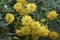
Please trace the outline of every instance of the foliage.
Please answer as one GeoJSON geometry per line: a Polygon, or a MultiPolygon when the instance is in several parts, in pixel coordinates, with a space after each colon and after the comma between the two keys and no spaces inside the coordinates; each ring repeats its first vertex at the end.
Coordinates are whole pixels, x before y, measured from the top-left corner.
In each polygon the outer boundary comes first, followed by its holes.
{"type": "MultiPolygon", "coordinates": [[[[48,25],[48,29],[50,29],[50,31],[56,31],[58,33],[59,37],[58,37],[58,40],[60,40],[59,36],[60,37],[60,12],[59,12],[60,11],[60,0],[27,0],[29,3],[33,3],[37,5],[37,8],[36,11],[32,13],[28,13],[29,16],[31,16],[34,21],[37,21],[42,23],[42,25],[48,25]],[[45,14],[48,14],[48,12],[52,11],[52,10],[55,10],[58,15],[57,18],[55,20],[49,20],[46,16],[45,14]],[[40,20],[43,19],[43,18],[47,20],[45,22],[42,22],[40,20]]],[[[25,35],[22,36],[22,37],[21,36],[18,36],[16,35],[15,30],[20,28],[21,29],[23,25],[22,24],[21,20],[23,18],[24,15],[18,14],[18,12],[13,8],[15,3],[16,4],[17,1],[16,0],[0,0],[0,30],[3,30],[3,32],[2,31],[0,31],[0,34],[3,34],[1,36],[3,35],[3,38],[4,36],[10,36],[10,37],[8,37],[9,38],[11,37],[12,39],[11,40],[13,40],[13,39],[15,40],[16,39],[16,40],[20,40],[21,39],[21,40],[24,40],[25,37],[25,35]],[[5,16],[7,13],[12,13],[14,15],[15,18],[14,21],[10,24],[7,23],[5,19],[5,16]],[[14,39],[14,37],[16,38],[14,39]],[[5,34],[7,34],[5,35],[5,34]],[[5,30],[5,31],[4,30],[5,30]],[[16,37],[15,36],[16,36],[16,37]]],[[[50,38],[47,37],[46,39],[45,37],[41,37],[41,38],[39,38],[39,40],[50,40],[50,38]]],[[[30,38],[31,39],[31,35],[28,35],[30,38]]],[[[4,39],[4,40],[9,40],[9,39],[4,39]]],[[[7,37],[6,37],[7,38],[7,37]]]]}

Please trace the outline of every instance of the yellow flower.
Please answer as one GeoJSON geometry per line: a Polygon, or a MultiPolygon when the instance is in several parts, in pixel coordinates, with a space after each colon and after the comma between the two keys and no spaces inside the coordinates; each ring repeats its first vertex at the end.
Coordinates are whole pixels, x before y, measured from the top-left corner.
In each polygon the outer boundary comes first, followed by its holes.
{"type": "Polygon", "coordinates": [[[14,15],[10,13],[7,13],[5,17],[6,22],[9,24],[11,24],[14,20],[14,15]]]}
{"type": "Polygon", "coordinates": [[[14,6],[14,8],[19,14],[26,15],[27,14],[27,10],[25,9],[21,3],[17,2],[14,6]]]}
{"type": "Polygon", "coordinates": [[[34,31],[39,28],[41,27],[41,23],[40,23],[37,21],[33,21],[31,24],[32,31],[33,29],[34,31]]]}
{"type": "Polygon", "coordinates": [[[15,4],[14,5],[14,9],[17,11],[19,11],[19,9],[22,9],[22,4],[18,2],[15,4]]]}
{"type": "Polygon", "coordinates": [[[21,34],[25,35],[29,35],[31,30],[30,31],[30,27],[28,26],[23,26],[20,31],[21,31],[21,34]]]}
{"type": "Polygon", "coordinates": [[[58,37],[58,33],[53,31],[49,33],[49,37],[54,40],[56,40],[58,37]]]}
{"type": "Polygon", "coordinates": [[[37,6],[35,5],[37,4],[31,3],[26,5],[27,8],[26,8],[29,13],[36,11],[37,6]]]}
{"type": "Polygon", "coordinates": [[[22,21],[22,25],[30,25],[33,21],[31,17],[31,16],[26,15],[20,20],[22,21]]]}
{"type": "Polygon", "coordinates": [[[37,40],[39,37],[39,30],[41,26],[41,24],[37,21],[33,21],[31,25],[31,34],[34,40],[37,40]]]}
{"type": "Polygon", "coordinates": [[[39,34],[39,30],[41,26],[41,24],[37,21],[33,21],[31,25],[31,32],[32,30],[31,34],[34,35],[38,35],[39,34]]]}
{"type": "Polygon", "coordinates": [[[31,30],[30,31],[30,27],[28,26],[23,26],[20,30],[16,30],[16,34],[19,36],[24,35],[29,35],[31,30]]]}
{"type": "Polygon", "coordinates": [[[47,20],[44,18],[39,21],[42,23],[43,23],[47,20]]]}
{"type": "Polygon", "coordinates": [[[45,37],[47,37],[50,31],[51,30],[48,30],[47,26],[42,25],[42,26],[39,31],[40,35],[40,36],[45,37]]]}
{"type": "Polygon", "coordinates": [[[28,14],[26,10],[27,9],[19,9],[18,13],[19,11],[19,14],[25,15],[28,14]]]}
{"type": "Polygon", "coordinates": [[[51,20],[53,20],[57,18],[58,14],[57,15],[56,11],[51,11],[47,14],[47,18],[51,20]]]}

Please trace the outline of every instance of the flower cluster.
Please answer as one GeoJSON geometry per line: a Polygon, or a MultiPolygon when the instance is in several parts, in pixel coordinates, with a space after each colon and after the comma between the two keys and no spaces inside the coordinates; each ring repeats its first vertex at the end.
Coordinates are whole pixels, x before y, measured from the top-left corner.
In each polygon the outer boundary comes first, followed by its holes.
{"type": "MultiPolygon", "coordinates": [[[[32,13],[35,13],[37,9],[37,5],[35,3],[29,3],[29,2],[27,2],[27,0],[16,0],[16,4],[15,3],[13,7],[16,12],[16,13],[19,13],[19,14],[17,14],[19,16],[15,17],[16,15],[15,16],[12,13],[6,13],[5,20],[8,24],[14,23],[15,25],[14,25],[15,27],[17,26],[18,28],[15,28],[15,32],[17,36],[23,36],[24,34],[25,36],[31,35],[33,37],[33,40],[38,40],[39,37],[49,37],[50,39],[52,39],[52,40],[56,40],[59,36],[58,36],[58,33],[54,31],[51,32],[48,25],[48,23],[47,23],[48,21],[50,21],[50,20],[53,21],[54,20],[57,19],[58,16],[58,13],[55,10],[50,11],[45,15],[47,18],[41,18],[41,21],[39,17],[39,20],[33,20],[33,16],[35,17],[35,14],[32,14],[32,13]],[[15,20],[15,18],[17,19],[15,20]],[[20,26],[19,28],[18,26],[20,26]],[[29,14],[29,13],[31,13],[29,14]],[[15,25],[17,25],[15,26],[15,25]],[[22,16],[23,15],[23,16],[22,16]],[[18,19],[19,18],[19,19],[18,19]],[[49,20],[48,19],[49,19],[49,20]],[[40,21],[39,21],[40,20],[40,21]],[[47,21],[47,22],[46,21],[47,21]],[[45,23],[46,22],[46,23],[45,23]],[[45,23],[45,24],[44,23],[45,23]]],[[[40,17],[40,15],[39,16],[40,17]]],[[[43,9],[43,8],[42,8],[43,9]]],[[[37,17],[36,17],[37,18],[37,17]]]]}
{"type": "MultiPolygon", "coordinates": [[[[15,29],[15,31],[18,36],[27,35],[32,35],[33,39],[35,40],[36,38],[36,40],[40,37],[38,36],[44,37],[48,37],[52,39],[52,40],[56,40],[58,37],[58,33],[53,31],[52,32],[49,30],[47,25],[41,25],[43,24],[38,21],[33,20],[31,16],[26,15],[22,17],[21,21],[23,26],[21,26],[23,27],[19,29],[15,29]]],[[[11,13],[7,13],[5,17],[6,22],[9,24],[11,24],[14,20],[14,15],[11,13]]],[[[57,17],[57,15],[53,15],[57,13],[52,12],[54,13],[50,15],[57,17]]],[[[47,21],[45,19],[41,19],[42,22],[47,21]]]]}
{"type": "Polygon", "coordinates": [[[17,35],[28,35],[31,34],[33,38],[33,39],[38,39],[40,35],[41,37],[48,37],[49,36],[50,38],[55,39],[55,38],[58,38],[58,34],[56,33],[55,34],[53,32],[52,33],[50,33],[51,31],[49,30],[47,25],[43,25],[39,21],[36,21],[32,19],[31,16],[27,16],[26,14],[21,20],[22,21],[22,25],[24,25],[19,31],[16,31],[16,33],[17,35]],[[57,35],[55,36],[55,34],[57,35]],[[18,32],[20,32],[18,33],[18,32]],[[54,34],[54,35],[53,35],[54,34]]]}
{"type": "Polygon", "coordinates": [[[26,9],[22,7],[23,5],[19,2],[17,2],[14,6],[14,8],[19,14],[26,15],[27,13],[26,9]]]}
{"type": "Polygon", "coordinates": [[[14,4],[14,9],[20,14],[25,15],[29,13],[35,12],[37,7],[36,8],[36,4],[32,3],[29,3],[25,0],[17,0],[17,2],[18,3],[14,4]]]}

